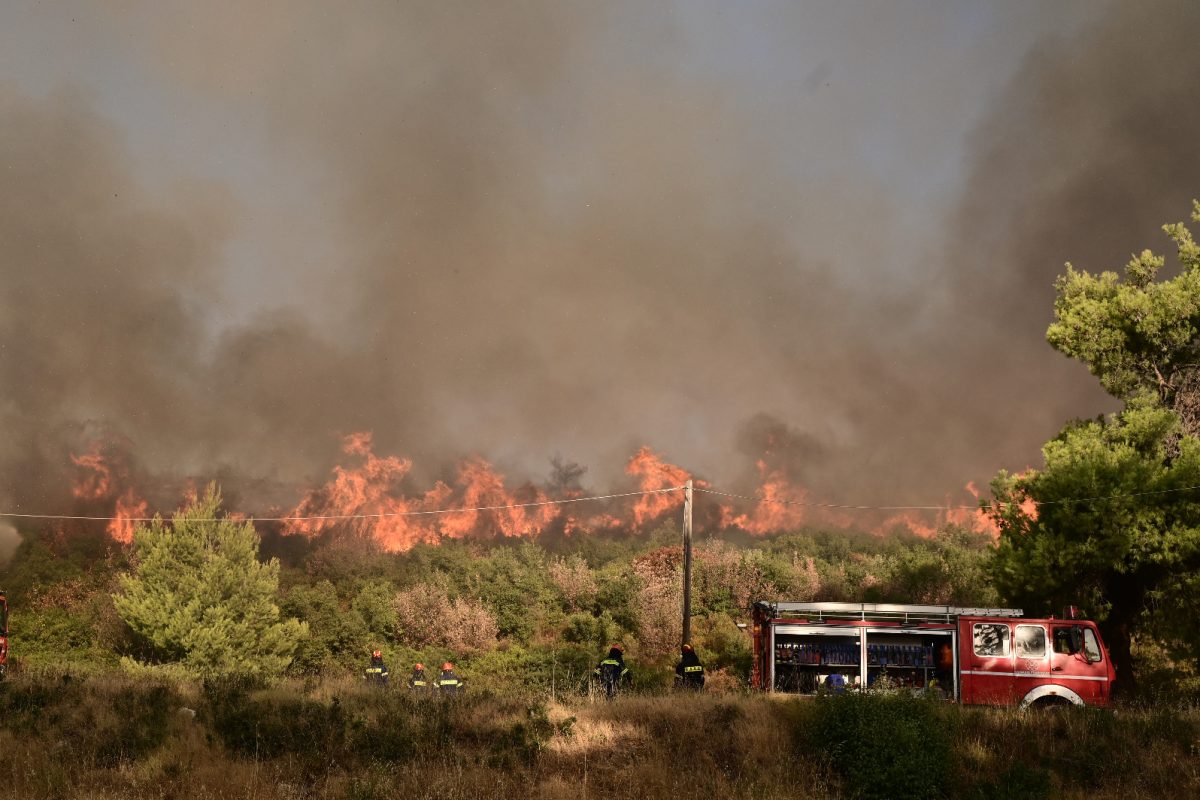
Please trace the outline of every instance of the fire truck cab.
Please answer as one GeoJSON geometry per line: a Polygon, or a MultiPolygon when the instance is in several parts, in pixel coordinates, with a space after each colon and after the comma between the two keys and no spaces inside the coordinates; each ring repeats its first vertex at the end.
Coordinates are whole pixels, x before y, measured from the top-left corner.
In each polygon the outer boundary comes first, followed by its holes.
{"type": "Polygon", "coordinates": [[[764,602],[756,603],[753,610],[753,686],[766,691],[811,694],[821,690],[840,691],[885,686],[937,691],[964,704],[1021,706],[1061,704],[1108,706],[1116,671],[1094,622],[1078,619],[1026,619],[1020,609],[818,602],[814,603],[764,602]]]}

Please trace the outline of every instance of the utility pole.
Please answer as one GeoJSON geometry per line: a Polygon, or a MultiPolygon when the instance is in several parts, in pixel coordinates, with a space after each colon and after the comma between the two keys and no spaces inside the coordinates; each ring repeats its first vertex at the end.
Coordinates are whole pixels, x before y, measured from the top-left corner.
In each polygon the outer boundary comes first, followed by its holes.
{"type": "Polygon", "coordinates": [[[686,483],[684,489],[684,505],[682,529],[683,541],[683,573],[682,644],[690,644],[691,590],[692,550],[692,520],[693,482],[690,478],[686,483]]]}

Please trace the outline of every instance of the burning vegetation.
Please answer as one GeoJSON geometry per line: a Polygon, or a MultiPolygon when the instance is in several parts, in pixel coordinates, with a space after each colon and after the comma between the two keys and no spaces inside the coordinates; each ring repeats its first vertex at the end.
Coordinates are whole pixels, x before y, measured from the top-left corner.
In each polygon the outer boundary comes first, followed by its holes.
{"type": "MultiPolygon", "coordinates": [[[[691,479],[696,489],[698,525],[711,531],[740,531],[757,536],[810,527],[869,530],[881,535],[898,531],[929,538],[948,525],[959,526],[975,533],[994,535],[995,528],[986,508],[978,505],[979,491],[969,483],[961,500],[946,499],[944,508],[896,509],[831,504],[814,500],[811,491],[791,476],[787,462],[769,451],[757,460],[755,486],[744,494],[723,493],[645,445],[632,454],[623,471],[631,483],[613,488],[612,495],[588,501],[577,481],[585,469],[555,461],[556,476],[542,486],[526,481],[515,485],[484,458],[472,455],[457,464],[450,479],[437,479],[427,489],[415,485],[412,460],[400,456],[377,454],[371,432],[356,432],[343,438],[340,457],[328,480],[285,512],[277,508],[257,515],[260,522],[275,521],[286,536],[351,538],[390,552],[404,552],[419,544],[436,544],[445,540],[534,538],[550,533],[569,536],[601,531],[642,531],[680,513],[684,494],[677,490],[691,479]]],[[[129,544],[138,521],[150,516],[153,507],[137,484],[128,447],[95,442],[87,453],[70,455],[75,468],[73,495],[88,516],[111,517],[106,529],[114,541],[129,544]]],[[[196,494],[190,485],[181,491],[185,499],[196,494]]]]}
{"type": "Polygon", "coordinates": [[[140,497],[133,486],[128,463],[114,447],[104,448],[96,442],[91,451],[82,455],[72,455],[71,459],[79,470],[72,490],[75,498],[90,505],[110,509],[111,516],[106,529],[115,541],[128,544],[131,540],[138,520],[149,516],[149,503],[140,497]]]}

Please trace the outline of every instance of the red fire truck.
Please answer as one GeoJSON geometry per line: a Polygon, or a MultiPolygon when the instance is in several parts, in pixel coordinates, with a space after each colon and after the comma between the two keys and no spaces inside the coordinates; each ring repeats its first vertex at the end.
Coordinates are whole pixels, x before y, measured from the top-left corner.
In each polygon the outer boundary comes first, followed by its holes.
{"type": "Polygon", "coordinates": [[[753,686],[769,692],[814,693],[823,688],[837,691],[884,685],[938,690],[964,704],[1017,705],[1021,706],[1065,704],[1108,706],[1115,669],[1094,622],[1075,618],[1025,618],[1021,609],[816,602],[758,602],[753,608],[753,686]]]}

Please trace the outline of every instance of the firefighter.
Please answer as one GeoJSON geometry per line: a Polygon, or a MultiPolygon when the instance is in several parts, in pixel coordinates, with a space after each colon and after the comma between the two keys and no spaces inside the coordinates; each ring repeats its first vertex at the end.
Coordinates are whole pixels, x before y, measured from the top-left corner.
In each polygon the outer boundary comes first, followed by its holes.
{"type": "Polygon", "coordinates": [[[700,661],[691,644],[683,644],[681,651],[681,658],[675,668],[675,683],[677,687],[694,691],[699,691],[703,689],[705,682],[704,668],[700,661]]]}
{"type": "Polygon", "coordinates": [[[447,661],[442,665],[440,674],[435,684],[436,688],[441,695],[452,696],[465,689],[463,682],[454,672],[454,667],[452,663],[447,661]]]}
{"type": "Polygon", "coordinates": [[[953,689],[954,655],[950,643],[942,642],[937,646],[935,656],[935,666],[933,679],[930,683],[944,696],[948,696],[953,689]]]}
{"type": "Polygon", "coordinates": [[[416,663],[408,681],[408,685],[411,690],[422,692],[428,691],[430,687],[425,671],[425,666],[421,663],[416,663]]]}
{"type": "Polygon", "coordinates": [[[610,649],[607,657],[599,663],[593,674],[605,691],[606,698],[610,700],[614,699],[623,684],[627,685],[632,683],[631,675],[623,660],[623,647],[615,643],[610,649]]]}
{"type": "Polygon", "coordinates": [[[383,660],[382,655],[380,650],[377,649],[372,652],[370,664],[364,671],[365,677],[368,683],[379,685],[387,685],[389,678],[389,672],[383,660]]]}

